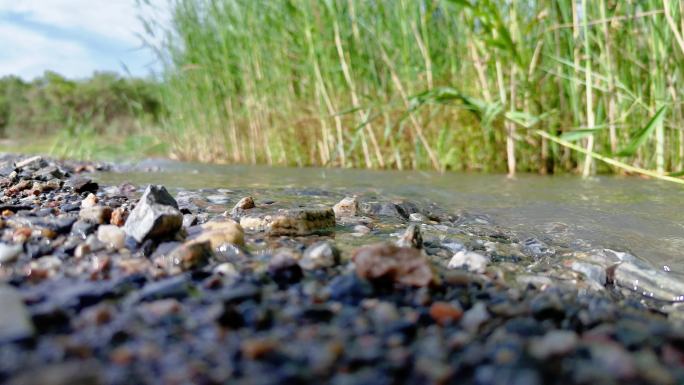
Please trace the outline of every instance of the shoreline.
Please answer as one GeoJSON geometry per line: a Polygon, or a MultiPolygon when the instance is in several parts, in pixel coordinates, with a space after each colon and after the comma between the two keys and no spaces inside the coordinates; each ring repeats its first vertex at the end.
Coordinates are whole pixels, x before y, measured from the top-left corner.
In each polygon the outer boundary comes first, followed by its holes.
{"type": "Polygon", "coordinates": [[[605,249],[583,254],[560,245],[519,238],[515,232],[464,213],[456,214],[430,203],[391,200],[376,193],[348,198],[344,192],[315,189],[210,189],[203,191],[179,189],[173,196],[161,187],[148,188],[143,201],[137,201],[146,186],[100,186],[87,175],[96,169],[93,163],[52,161],[39,157],[17,159],[7,156],[0,168],[3,212],[0,301],[13,312],[0,316],[0,356],[16,358],[0,362],[0,382],[66,384],[80,379],[93,384],[144,383],[294,383],[320,381],[336,383],[443,383],[457,380],[466,383],[678,383],[684,381],[684,335],[680,333],[681,309],[674,301],[658,301],[638,294],[644,292],[660,299],[681,299],[684,289],[629,254],[605,249]]]}

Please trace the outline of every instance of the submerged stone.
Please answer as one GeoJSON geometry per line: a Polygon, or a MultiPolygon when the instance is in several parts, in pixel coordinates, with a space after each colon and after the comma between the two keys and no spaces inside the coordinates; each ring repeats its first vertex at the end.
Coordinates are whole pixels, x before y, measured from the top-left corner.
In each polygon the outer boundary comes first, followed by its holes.
{"type": "Polygon", "coordinates": [[[267,233],[271,235],[306,235],[318,233],[325,233],[335,226],[335,216],[332,209],[295,209],[274,215],[271,222],[267,228],[267,233]]]}
{"type": "Polygon", "coordinates": [[[245,211],[256,207],[253,199],[251,196],[247,196],[240,199],[234,206],[231,210],[229,214],[234,217],[238,217],[242,215],[245,211]]]}
{"type": "Polygon", "coordinates": [[[574,261],[570,265],[571,269],[585,276],[589,281],[594,282],[600,285],[606,285],[606,273],[605,269],[598,265],[593,264],[585,262],[574,261]]]}
{"type": "Polygon", "coordinates": [[[336,217],[341,217],[356,216],[359,210],[359,206],[356,197],[346,197],[332,207],[336,217]]]}
{"type": "Polygon", "coordinates": [[[299,209],[283,210],[273,213],[250,214],[243,216],[240,220],[240,225],[246,229],[259,232],[264,231],[269,235],[278,236],[284,236],[320,234],[329,233],[335,225],[335,216],[332,209],[305,209],[299,209]]]}
{"type": "Polygon", "coordinates": [[[133,238],[140,243],[147,239],[159,238],[175,234],[181,228],[183,217],[174,198],[168,192],[164,186],[158,185],[149,185],[127,219],[124,228],[127,235],[133,238]]]}
{"type": "Polygon", "coordinates": [[[620,286],[635,291],[645,296],[659,300],[675,302],[680,302],[684,301],[684,282],[671,275],[663,271],[653,269],[642,263],[623,262],[612,268],[612,278],[614,283],[620,286]]]}

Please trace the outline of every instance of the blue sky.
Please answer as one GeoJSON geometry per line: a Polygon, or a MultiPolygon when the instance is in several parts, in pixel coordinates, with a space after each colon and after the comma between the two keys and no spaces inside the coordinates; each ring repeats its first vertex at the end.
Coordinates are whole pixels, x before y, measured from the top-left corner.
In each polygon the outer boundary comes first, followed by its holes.
{"type": "MultiPolygon", "coordinates": [[[[95,71],[114,71],[125,74],[125,67],[134,76],[146,76],[154,71],[158,72],[160,66],[151,50],[143,46],[139,35],[144,33],[144,28],[138,17],[140,9],[134,0],[0,0],[0,76],[12,74],[29,80],[41,75],[46,70],[51,70],[71,78],[85,78],[95,71]]],[[[147,15],[154,15],[157,21],[163,25],[167,23],[167,0],[154,0],[142,10],[147,15]]]]}

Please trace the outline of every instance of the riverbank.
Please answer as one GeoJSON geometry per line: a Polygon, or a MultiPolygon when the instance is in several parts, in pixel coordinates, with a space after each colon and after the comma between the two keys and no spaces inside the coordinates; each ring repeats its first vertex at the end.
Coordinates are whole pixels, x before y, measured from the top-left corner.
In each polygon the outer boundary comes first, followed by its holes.
{"type": "Polygon", "coordinates": [[[495,225],[486,215],[453,211],[428,200],[402,200],[371,192],[355,195],[343,189],[299,188],[166,188],[125,183],[100,185],[92,178],[107,179],[91,172],[104,168],[94,164],[5,157],[0,168],[3,216],[0,276],[5,280],[0,296],[5,311],[0,318],[0,378],[10,383],[249,383],[446,383],[452,381],[481,384],[590,383],[678,383],[684,380],[684,338],[675,301],[680,301],[679,282],[621,250],[597,249],[579,252],[566,244],[525,237],[513,229],[495,225]]]}

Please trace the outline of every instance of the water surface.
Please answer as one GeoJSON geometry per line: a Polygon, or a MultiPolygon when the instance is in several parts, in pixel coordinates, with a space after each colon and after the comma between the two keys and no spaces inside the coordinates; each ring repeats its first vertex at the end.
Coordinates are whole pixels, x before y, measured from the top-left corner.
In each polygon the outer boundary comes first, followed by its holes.
{"type": "Polygon", "coordinates": [[[500,175],[449,173],[353,170],[312,168],[302,169],[258,166],[208,165],[158,160],[149,160],[136,165],[132,170],[121,173],[104,173],[97,176],[103,183],[114,184],[129,182],[136,184],[158,183],[174,188],[200,189],[205,188],[318,188],[357,192],[375,192],[389,196],[410,199],[425,199],[436,202],[450,210],[487,214],[495,223],[512,228],[521,233],[571,244],[578,248],[603,247],[629,252],[649,262],[655,267],[673,271],[679,275],[684,272],[684,188],[670,183],[622,177],[597,177],[586,180],[572,176],[553,176],[521,175],[512,180],[500,175]]]}

